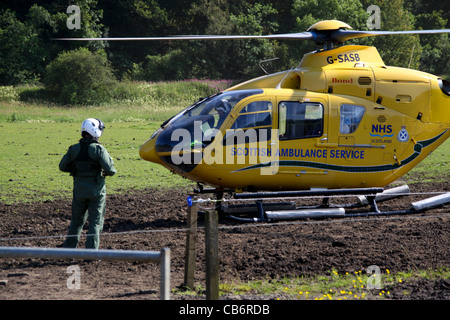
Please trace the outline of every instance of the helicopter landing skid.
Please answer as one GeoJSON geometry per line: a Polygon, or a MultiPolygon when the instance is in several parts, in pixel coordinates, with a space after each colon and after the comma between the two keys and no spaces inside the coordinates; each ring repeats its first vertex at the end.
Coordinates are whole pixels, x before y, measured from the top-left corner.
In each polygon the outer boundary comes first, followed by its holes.
{"type": "Polygon", "coordinates": [[[269,222],[287,220],[333,218],[364,217],[375,216],[400,215],[418,213],[450,203],[450,192],[416,202],[411,204],[411,208],[403,210],[385,211],[380,211],[378,207],[377,203],[409,194],[409,186],[402,186],[386,190],[379,188],[346,189],[330,190],[313,190],[285,192],[244,193],[234,194],[234,199],[254,199],[254,204],[249,204],[229,206],[222,206],[222,211],[230,218],[237,221],[246,222],[269,222]],[[314,206],[295,206],[295,202],[269,203],[263,203],[264,199],[287,197],[311,197],[314,196],[322,196],[322,204],[314,206]],[[350,204],[329,204],[330,197],[338,195],[345,196],[358,196],[358,202],[350,204]],[[369,212],[347,213],[345,209],[363,207],[368,205],[370,206],[369,212]],[[247,209],[251,209],[246,212],[246,216],[237,216],[236,214],[243,214],[247,209]],[[253,217],[248,217],[248,213],[257,215],[253,217]]]}

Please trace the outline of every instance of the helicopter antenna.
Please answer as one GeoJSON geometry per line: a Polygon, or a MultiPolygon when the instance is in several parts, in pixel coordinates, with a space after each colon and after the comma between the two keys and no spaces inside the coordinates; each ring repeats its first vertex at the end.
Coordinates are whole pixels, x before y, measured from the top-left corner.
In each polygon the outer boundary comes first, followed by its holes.
{"type": "Polygon", "coordinates": [[[289,74],[290,74],[291,71],[295,69],[295,67],[292,67],[286,74],[283,78],[278,84],[276,87],[276,89],[281,89],[281,85],[289,74]]]}
{"type": "Polygon", "coordinates": [[[270,62],[271,61],[277,60],[280,58],[278,57],[274,58],[273,58],[259,61],[259,67],[266,73],[264,74],[268,74],[268,72],[263,68],[262,63],[270,62]]]}

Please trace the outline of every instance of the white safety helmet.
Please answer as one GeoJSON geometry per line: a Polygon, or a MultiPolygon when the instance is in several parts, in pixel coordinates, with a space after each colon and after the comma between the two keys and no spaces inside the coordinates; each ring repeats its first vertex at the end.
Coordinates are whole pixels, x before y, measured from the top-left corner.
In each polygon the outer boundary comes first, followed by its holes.
{"type": "Polygon", "coordinates": [[[102,134],[105,127],[104,123],[100,120],[95,118],[89,118],[84,121],[83,122],[81,128],[81,132],[86,132],[90,134],[93,138],[97,138],[98,139],[102,134]]]}

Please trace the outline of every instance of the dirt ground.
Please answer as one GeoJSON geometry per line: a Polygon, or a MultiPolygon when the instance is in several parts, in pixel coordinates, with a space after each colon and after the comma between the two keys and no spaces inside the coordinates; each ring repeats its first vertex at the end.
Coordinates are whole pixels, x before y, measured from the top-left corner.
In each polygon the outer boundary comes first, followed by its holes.
{"type": "MultiPolygon", "coordinates": [[[[406,216],[339,218],[290,222],[276,224],[260,223],[250,225],[221,217],[220,222],[219,242],[220,258],[220,280],[225,282],[312,275],[329,275],[332,269],[341,273],[365,270],[373,264],[384,270],[388,269],[391,273],[420,269],[450,268],[449,238],[450,230],[450,207],[446,207],[406,216]]],[[[158,262],[60,260],[25,258],[0,258],[0,300],[155,300],[159,299],[160,272],[158,262]],[[69,289],[66,282],[72,274],[67,268],[74,265],[80,268],[81,289],[69,289]]],[[[158,251],[164,247],[171,248],[171,287],[175,288],[183,284],[186,235],[186,196],[189,190],[150,190],[122,195],[108,195],[104,232],[101,239],[101,249],[142,250],[158,251]]],[[[70,198],[24,205],[0,205],[0,246],[54,247],[61,244],[70,221],[70,198]]],[[[437,280],[420,280],[388,285],[391,294],[384,299],[445,300],[450,299],[450,280],[442,278],[437,280]]],[[[204,242],[204,232],[200,227],[196,252],[195,284],[205,287],[204,242]]],[[[379,205],[382,210],[408,208],[410,203],[431,196],[421,194],[388,201],[379,205]]],[[[412,193],[450,191],[450,182],[430,184],[415,184],[410,186],[412,193]]],[[[279,296],[227,296],[221,299],[284,299],[289,297],[279,296]]],[[[171,299],[192,299],[195,297],[177,294],[171,299]]],[[[84,247],[84,237],[79,246],[84,247]]],[[[201,218],[198,226],[204,226],[201,218]]]]}

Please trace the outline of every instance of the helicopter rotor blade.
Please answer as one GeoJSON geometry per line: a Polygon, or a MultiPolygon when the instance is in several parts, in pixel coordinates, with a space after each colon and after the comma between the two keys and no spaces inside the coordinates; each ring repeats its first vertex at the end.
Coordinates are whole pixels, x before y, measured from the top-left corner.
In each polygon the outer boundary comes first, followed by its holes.
{"type": "Polygon", "coordinates": [[[189,40],[226,40],[265,39],[288,40],[309,40],[313,41],[317,44],[321,44],[333,42],[336,43],[343,43],[348,40],[359,38],[383,35],[395,35],[418,34],[433,34],[450,33],[450,29],[421,30],[399,31],[364,31],[342,29],[326,30],[315,30],[298,33],[277,34],[269,35],[183,35],[160,37],[116,37],[94,38],[54,38],[51,40],[74,41],[166,41],[189,40]]]}
{"type": "Polygon", "coordinates": [[[267,35],[192,35],[178,36],[156,37],[121,37],[99,38],[55,38],[52,40],[84,41],[156,41],[179,40],[222,40],[245,39],[277,39],[300,40],[314,40],[315,36],[312,32],[304,32],[300,33],[281,34],[267,35]]]}
{"type": "Polygon", "coordinates": [[[334,31],[331,35],[331,40],[338,42],[343,42],[347,40],[365,37],[384,35],[395,35],[416,34],[433,34],[450,33],[450,29],[421,30],[399,31],[364,31],[350,30],[340,29],[334,31]]]}

